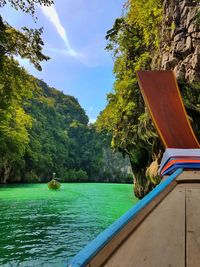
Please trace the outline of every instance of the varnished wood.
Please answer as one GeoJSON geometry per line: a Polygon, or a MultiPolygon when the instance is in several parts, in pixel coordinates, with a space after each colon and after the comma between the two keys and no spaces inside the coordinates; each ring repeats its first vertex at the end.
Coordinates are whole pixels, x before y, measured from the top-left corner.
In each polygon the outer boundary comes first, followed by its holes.
{"type": "Polygon", "coordinates": [[[196,267],[200,266],[200,189],[187,189],[186,192],[186,245],[187,243],[186,250],[186,266],[189,267],[196,267]]]}
{"type": "Polygon", "coordinates": [[[177,84],[176,80],[172,71],[138,71],[137,75],[140,87],[143,97],[152,117],[154,123],[162,141],[165,147],[176,148],[200,148],[199,144],[195,136],[187,116],[180,94],[177,84]]]}
{"type": "Polygon", "coordinates": [[[178,187],[176,187],[150,214],[118,249],[106,263],[104,266],[109,267],[165,267],[171,266],[178,267],[185,267],[185,190],[178,187]]]}

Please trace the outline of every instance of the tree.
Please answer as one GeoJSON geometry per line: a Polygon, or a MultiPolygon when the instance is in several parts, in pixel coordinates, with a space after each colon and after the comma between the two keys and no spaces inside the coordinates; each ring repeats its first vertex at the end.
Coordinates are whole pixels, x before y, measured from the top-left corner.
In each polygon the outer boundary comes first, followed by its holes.
{"type": "Polygon", "coordinates": [[[159,141],[157,135],[154,130],[149,114],[145,107],[136,79],[135,72],[140,69],[150,69],[152,61],[152,52],[158,49],[159,31],[162,18],[161,14],[162,10],[161,1],[156,0],[146,1],[142,0],[136,1],[128,1],[126,15],[120,19],[116,19],[115,23],[112,29],[107,32],[106,38],[108,41],[107,49],[112,52],[115,59],[114,68],[114,72],[116,79],[114,85],[114,93],[108,95],[108,105],[100,115],[97,122],[97,126],[99,130],[106,129],[112,132],[112,147],[117,150],[129,156],[134,175],[135,193],[137,197],[141,198],[155,185],[145,176],[146,168],[154,159],[155,151],[159,149],[159,141]]]}
{"type": "MultiPolygon", "coordinates": [[[[163,151],[163,148],[156,133],[147,109],[145,107],[137,82],[135,74],[137,70],[159,68],[159,56],[162,28],[162,17],[163,9],[161,0],[129,0],[126,6],[125,15],[121,18],[116,19],[115,23],[112,29],[107,32],[106,38],[108,41],[107,50],[111,51],[115,59],[114,68],[115,80],[113,93],[108,94],[108,103],[105,109],[101,113],[97,121],[97,126],[99,130],[106,130],[112,133],[112,140],[111,144],[113,148],[129,156],[134,176],[134,190],[137,197],[141,198],[151,190],[160,180],[160,178],[153,179],[149,176],[153,160],[154,166],[158,163],[163,151]]],[[[189,114],[195,123],[194,126],[198,134],[200,128],[199,113],[199,84],[190,84],[185,81],[180,83],[183,97],[189,114]]]]}
{"type": "Polygon", "coordinates": [[[44,55],[42,52],[42,47],[44,44],[41,38],[41,33],[42,35],[43,30],[42,28],[38,29],[29,29],[25,27],[22,28],[22,32],[19,31],[12,27],[7,23],[3,21],[1,15],[0,17],[0,30],[1,34],[0,51],[0,58],[1,68],[2,66],[2,62],[4,57],[6,56],[8,57],[19,56],[22,58],[30,59],[29,60],[38,70],[42,70],[40,63],[41,61],[50,59],[49,57],[44,55]]]}
{"type": "MultiPolygon", "coordinates": [[[[65,95],[57,90],[50,87],[42,81],[37,81],[38,86],[40,86],[40,90],[34,90],[31,97],[25,107],[25,112],[31,117],[32,123],[32,127],[27,129],[29,142],[25,144],[25,139],[21,138],[19,145],[23,145],[23,149],[22,153],[15,151],[17,157],[10,161],[10,174],[7,180],[9,182],[48,182],[52,177],[52,173],[55,172],[60,181],[70,182],[105,181],[124,182],[128,173],[120,171],[124,161],[118,154],[114,155],[108,147],[110,138],[103,133],[97,133],[95,126],[88,123],[88,118],[83,109],[74,97],[65,95]]],[[[13,137],[12,143],[16,140],[13,137]]]]}
{"type": "Polygon", "coordinates": [[[19,67],[18,63],[13,59],[5,58],[3,62],[2,68],[0,72],[0,120],[0,152],[1,150],[0,159],[0,171],[2,182],[6,182],[8,178],[12,171],[12,166],[13,162],[18,161],[24,154],[26,146],[29,141],[28,133],[27,129],[31,127],[31,117],[25,113],[23,106],[27,98],[31,96],[32,92],[35,88],[34,80],[24,69],[19,67]]]}
{"type": "Polygon", "coordinates": [[[55,2],[52,0],[19,0],[0,0],[0,7],[2,7],[9,3],[11,6],[17,10],[20,9],[24,12],[31,14],[33,17],[35,14],[35,5],[39,4],[40,5],[49,6],[53,4],[55,2]]]}
{"type": "MultiPolygon", "coordinates": [[[[24,154],[29,141],[29,137],[28,130],[31,126],[31,118],[25,111],[25,106],[33,91],[38,89],[34,78],[29,75],[24,69],[20,67],[14,56],[19,56],[30,60],[38,70],[42,70],[39,62],[50,59],[42,53],[43,42],[41,38],[42,29],[29,29],[24,27],[21,32],[15,29],[6,22],[5,22],[0,15],[0,148],[1,152],[0,157],[0,174],[2,182],[6,182],[12,173],[14,165],[20,162],[24,154]]],[[[49,0],[30,1],[14,0],[0,0],[0,8],[9,3],[16,9],[20,9],[25,12],[30,13],[33,17],[35,14],[35,4],[51,5],[53,2],[49,0]]]]}
{"type": "MultiPolygon", "coordinates": [[[[19,55],[23,58],[29,59],[34,65],[38,70],[42,70],[40,63],[42,61],[50,58],[42,53],[42,48],[44,44],[42,40],[41,35],[43,31],[43,28],[37,29],[28,29],[27,27],[23,27],[21,32],[10,26],[7,22],[3,21],[2,17],[0,15],[0,32],[1,36],[0,47],[0,63],[1,63],[5,55],[10,57],[19,55]]],[[[11,6],[17,10],[20,9],[24,12],[28,13],[34,17],[35,17],[35,6],[38,4],[42,5],[49,6],[55,2],[51,0],[35,0],[31,1],[27,0],[0,0],[0,7],[2,7],[9,3],[11,6]]]]}

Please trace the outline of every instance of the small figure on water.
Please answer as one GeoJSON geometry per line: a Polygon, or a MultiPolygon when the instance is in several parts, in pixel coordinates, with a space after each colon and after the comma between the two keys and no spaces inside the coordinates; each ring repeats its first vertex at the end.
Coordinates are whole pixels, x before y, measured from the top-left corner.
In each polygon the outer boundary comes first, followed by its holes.
{"type": "Polygon", "coordinates": [[[52,176],[52,180],[49,182],[48,183],[48,188],[51,189],[56,190],[60,188],[61,186],[61,185],[56,179],[58,178],[55,177],[56,173],[54,172],[52,176]]]}

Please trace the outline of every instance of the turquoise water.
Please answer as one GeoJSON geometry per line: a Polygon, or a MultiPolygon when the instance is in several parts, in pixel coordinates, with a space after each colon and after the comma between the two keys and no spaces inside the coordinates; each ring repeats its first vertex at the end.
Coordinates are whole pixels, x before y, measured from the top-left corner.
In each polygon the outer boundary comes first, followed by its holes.
{"type": "Polygon", "coordinates": [[[22,185],[0,186],[0,266],[21,266],[25,267],[40,266],[63,266],[73,256],[90,241],[136,203],[137,199],[133,195],[133,190],[132,185],[112,184],[62,184],[60,191],[52,191],[48,189],[46,184],[35,184],[31,185],[22,185]]]}

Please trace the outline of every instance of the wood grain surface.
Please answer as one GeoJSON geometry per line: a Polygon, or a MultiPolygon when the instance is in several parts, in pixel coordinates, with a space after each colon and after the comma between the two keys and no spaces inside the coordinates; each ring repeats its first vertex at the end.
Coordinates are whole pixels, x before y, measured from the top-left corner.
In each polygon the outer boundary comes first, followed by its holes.
{"type": "Polygon", "coordinates": [[[189,267],[196,267],[200,266],[200,189],[187,189],[186,192],[186,245],[186,266],[189,267]]]}
{"type": "Polygon", "coordinates": [[[185,267],[185,190],[181,189],[177,186],[152,212],[140,225],[136,231],[123,243],[107,262],[104,266],[109,267],[120,267],[124,266],[131,267],[185,267]]]}
{"type": "Polygon", "coordinates": [[[143,97],[152,117],[154,123],[162,141],[165,147],[176,148],[200,148],[199,144],[195,136],[187,116],[181,97],[175,77],[172,71],[138,71],[137,75],[140,87],[143,97]]]}

